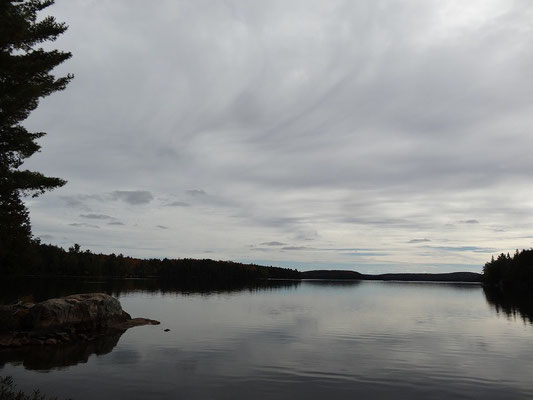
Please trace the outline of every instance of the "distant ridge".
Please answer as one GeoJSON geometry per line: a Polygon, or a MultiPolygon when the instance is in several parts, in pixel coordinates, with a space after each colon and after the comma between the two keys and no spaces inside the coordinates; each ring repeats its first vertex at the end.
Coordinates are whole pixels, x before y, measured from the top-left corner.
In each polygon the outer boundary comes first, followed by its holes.
{"type": "Polygon", "coordinates": [[[358,272],[345,270],[315,270],[309,271],[300,272],[301,279],[346,279],[359,280],[364,279],[364,275],[358,272]]]}
{"type": "Polygon", "coordinates": [[[482,282],[482,275],[478,273],[470,272],[436,273],[392,273],[373,275],[360,273],[355,271],[337,270],[314,270],[310,271],[301,272],[301,279],[319,279],[342,280],[350,279],[357,280],[401,281],[424,281],[428,282],[432,281],[445,282],[482,282]]]}

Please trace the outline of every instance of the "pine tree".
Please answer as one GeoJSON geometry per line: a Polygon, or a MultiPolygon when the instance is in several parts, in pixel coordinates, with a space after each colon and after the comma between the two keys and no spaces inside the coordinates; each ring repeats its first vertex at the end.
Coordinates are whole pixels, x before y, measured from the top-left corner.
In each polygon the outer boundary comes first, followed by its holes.
{"type": "Polygon", "coordinates": [[[63,89],[73,77],[72,75],[56,78],[51,72],[55,67],[71,57],[71,53],[54,50],[46,51],[38,45],[44,42],[53,41],[68,28],[65,24],[56,22],[55,17],[49,16],[38,20],[38,13],[55,2],[53,0],[0,0],[0,263],[6,263],[15,250],[31,242],[31,232],[28,211],[20,197],[24,195],[38,196],[46,191],[65,185],[65,181],[59,178],[47,177],[38,172],[19,169],[24,160],[40,150],[37,140],[46,133],[40,132],[28,132],[21,124],[38,105],[40,99],[63,89]]]}

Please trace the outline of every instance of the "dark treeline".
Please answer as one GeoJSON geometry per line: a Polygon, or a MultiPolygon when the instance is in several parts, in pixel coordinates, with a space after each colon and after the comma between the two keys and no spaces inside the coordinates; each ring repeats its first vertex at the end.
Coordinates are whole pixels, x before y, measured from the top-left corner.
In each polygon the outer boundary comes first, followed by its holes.
{"type": "Polygon", "coordinates": [[[230,261],[218,261],[210,259],[141,259],[127,256],[111,254],[97,254],[88,250],[82,251],[77,243],[66,251],[58,246],[43,244],[33,240],[23,252],[11,253],[10,257],[0,260],[0,272],[6,275],[33,275],[51,277],[66,277],[149,278],[158,278],[160,288],[170,281],[174,287],[177,281],[184,288],[196,288],[204,286],[208,292],[213,286],[233,288],[268,279],[361,280],[433,281],[464,282],[480,282],[482,278],[480,274],[467,272],[436,274],[416,274],[410,273],[371,275],[345,270],[318,270],[301,272],[295,269],[239,263],[230,261]]]}
{"type": "Polygon", "coordinates": [[[469,272],[439,273],[393,273],[373,275],[369,274],[363,274],[354,271],[340,270],[316,270],[312,271],[301,272],[301,279],[343,280],[366,280],[389,281],[409,281],[432,282],[438,281],[445,282],[481,282],[482,278],[481,274],[477,273],[469,272]]]}
{"type": "Polygon", "coordinates": [[[533,287],[533,249],[517,251],[512,257],[508,254],[500,254],[495,260],[493,256],[491,261],[486,263],[483,269],[483,279],[484,283],[491,286],[510,287],[520,287],[529,288],[533,287]]]}
{"type": "Polygon", "coordinates": [[[452,273],[393,273],[373,275],[363,275],[362,279],[367,280],[396,281],[434,282],[469,282],[474,283],[483,281],[481,274],[472,272],[454,272],[452,273]]]}
{"type": "Polygon", "coordinates": [[[296,270],[277,267],[270,267],[226,261],[217,261],[209,259],[142,259],[119,255],[95,254],[88,250],[82,252],[79,245],[75,245],[66,251],[58,246],[34,243],[22,253],[2,264],[1,268],[3,273],[9,275],[69,276],[129,278],[141,278],[156,277],[166,281],[195,282],[201,281],[206,283],[215,282],[219,285],[227,283],[236,284],[255,281],[263,279],[299,279],[300,273],[296,270]]]}
{"type": "Polygon", "coordinates": [[[326,280],[330,279],[335,280],[359,280],[363,279],[363,275],[359,272],[342,270],[314,270],[310,271],[301,272],[301,279],[319,279],[326,280]]]}

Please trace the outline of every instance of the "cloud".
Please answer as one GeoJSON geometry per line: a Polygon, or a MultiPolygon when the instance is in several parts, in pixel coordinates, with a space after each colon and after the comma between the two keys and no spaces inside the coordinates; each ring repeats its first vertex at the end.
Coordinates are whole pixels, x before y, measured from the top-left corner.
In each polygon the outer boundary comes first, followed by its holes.
{"type": "Polygon", "coordinates": [[[269,242],[265,242],[261,243],[261,245],[268,246],[283,246],[287,244],[285,243],[284,243],[276,241],[273,241],[269,242]]]}
{"type": "Polygon", "coordinates": [[[68,207],[77,208],[87,211],[91,210],[89,206],[88,207],[88,202],[95,200],[98,201],[103,201],[102,197],[98,195],[92,195],[79,194],[75,195],[64,195],[59,197],[68,207]]]}
{"type": "Polygon", "coordinates": [[[39,238],[43,240],[51,240],[55,238],[54,235],[46,234],[41,234],[43,235],[38,235],[39,238]]]}
{"type": "Polygon", "coordinates": [[[186,202],[180,201],[173,201],[173,202],[166,204],[166,206],[171,207],[190,207],[190,204],[186,202]]]}
{"type": "Polygon", "coordinates": [[[155,226],[160,229],[166,229],[164,230],[169,229],[170,229],[168,226],[160,225],[155,226]]]}
{"type": "Polygon", "coordinates": [[[384,5],[372,0],[240,1],[214,2],[161,0],[155,8],[148,3],[114,0],[111,13],[108,2],[73,0],[55,3],[49,11],[71,27],[56,43],[76,56],[59,66],[58,74],[72,72],[77,76],[67,90],[47,98],[25,123],[34,130],[50,132],[38,157],[29,159],[29,167],[67,178],[68,184],[37,199],[26,199],[35,232],[52,233],[58,245],[65,236],[71,242],[92,243],[100,250],[148,257],[199,256],[205,243],[217,243],[216,256],[225,259],[251,259],[268,254],[270,265],[279,262],[354,264],[350,249],[368,249],[366,253],[387,254],[361,257],[356,263],[386,270],[426,266],[483,265],[487,256],[478,249],[511,250],[532,245],[525,237],[533,226],[531,175],[533,110],[531,7],[529,0],[506,1],[410,0],[384,5]],[[120,217],[128,226],[117,236],[112,230],[68,229],[79,213],[120,217]],[[447,238],[459,248],[465,243],[479,250],[447,250],[423,247],[425,238],[447,238]],[[181,244],[177,250],[174,238],[154,237],[149,227],[159,223],[170,226],[181,244]],[[302,247],[309,244],[317,250],[283,251],[282,247],[302,247]],[[281,238],[288,243],[269,245],[264,238],[281,238]],[[246,243],[261,243],[263,254],[246,243]],[[137,191],[120,191],[116,188],[142,188],[137,191]]]}
{"type": "Polygon", "coordinates": [[[418,243],[431,242],[431,240],[426,238],[422,238],[424,239],[412,239],[407,242],[409,243],[418,243]]]}
{"type": "Polygon", "coordinates": [[[301,250],[312,250],[314,249],[309,247],[303,246],[284,246],[286,247],[282,247],[282,250],[298,251],[301,250]]]}
{"type": "Polygon", "coordinates": [[[190,190],[187,190],[186,193],[191,196],[196,197],[200,197],[207,196],[207,194],[204,190],[198,189],[194,189],[190,190]]]}
{"type": "Polygon", "coordinates": [[[342,253],[344,254],[353,257],[380,257],[387,256],[391,253],[383,252],[355,252],[351,253],[342,253]]]}
{"type": "Polygon", "coordinates": [[[111,221],[113,222],[109,222],[107,225],[123,226],[125,225],[125,224],[119,221],[111,221]]]}
{"type": "Polygon", "coordinates": [[[109,219],[113,219],[113,217],[103,214],[80,214],[80,217],[90,219],[95,219],[102,220],[109,219]]]}
{"type": "Polygon", "coordinates": [[[121,200],[129,204],[134,205],[147,204],[151,202],[154,198],[151,192],[147,191],[113,191],[110,196],[115,200],[121,200]]]}
{"type": "Polygon", "coordinates": [[[81,227],[94,228],[98,229],[100,228],[99,226],[85,223],[70,223],[69,226],[77,227],[81,227]]]}
{"type": "Polygon", "coordinates": [[[65,202],[67,206],[72,207],[86,208],[86,204],[80,199],[73,196],[62,196],[61,199],[65,202]]]}
{"type": "Polygon", "coordinates": [[[465,252],[486,253],[493,253],[497,251],[496,249],[492,248],[485,248],[474,246],[426,246],[429,248],[441,250],[445,251],[458,252],[465,252]]]}
{"type": "MultiPolygon", "coordinates": [[[[315,230],[300,230],[294,234],[294,240],[311,241],[318,240],[320,237],[319,233],[315,230]]],[[[298,220],[294,218],[288,218],[287,221],[291,221],[294,225],[298,225],[298,220]]]]}

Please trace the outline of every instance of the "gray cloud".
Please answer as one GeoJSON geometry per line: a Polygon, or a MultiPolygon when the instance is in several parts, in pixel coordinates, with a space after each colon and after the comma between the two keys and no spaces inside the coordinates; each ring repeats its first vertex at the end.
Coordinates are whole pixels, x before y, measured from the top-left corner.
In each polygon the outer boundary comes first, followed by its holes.
{"type": "Polygon", "coordinates": [[[447,251],[456,252],[465,252],[486,253],[493,253],[497,251],[496,249],[492,248],[483,248],[475,246],[429,246],[429,249],[430,248],[447,251]]]}
{"type": "Polygon", "coordinates": [[[58,197],[69,207],[78,208],[87,211],[91,211],[90,206],[89,208],[88,203],[95,200],[98,201],[103,201],[102,197],[98,195],[90,195],[78,194],[76,195],[72,195],[62,196],[58,197]]]}
{"type": "Polygon", "coordinates": [[[62,196],[63,201],[65,202],[67,206],[72,207],[86,208],[87,207],[85,203],[80,199],[76,198],[72,196],[62,196]]]}
{"type": "Polygon", "coordinates": [[[342,253],[344,254],[353,257],[380,257],[387,256],[391,253],[381,252],[354,252],[350,253],[342,253]]]}
{"type": "Polygon", "coordinates": [[[192,190],[187,190],[186,193],[191,196],[194,197],[200,197],[207,196],[207,194],[204,190],[194,189],[192,190]]]}
{"type": "Polygon", "coordinates": [[[55,238],[54,235],[46,234],[43,234],[39,235],[39,238],[43,240],[51,240],[55,238]]]}
{"type": "Polygon", "coordinates": [[[431,240],[426,238],[422,238],[424,239],[412,239],[407,242],[409,243],[418,243],[431,242],[431,240]]]}
{"type": "Polygon", "coordinates": [[[123,226],[125,225],[125,224],[119,221],[111,221],[113,222],[109,222],[107,225],[123,226]]]}
{"type": "Polygon", "coordinates": [[[151,192],[147,191],[113,191],[110,196],[115,200],[121,200],[132,205],[148,204],[153,200],[153,196],[151,192]]]}
{"type": "Polygon", "coordinates": [[[173,201],[173,202],[166,204],[166,206],[173,207],[190,207],[190,204],[186,202],[180,201],[173,201]]]}
{"type": "Polygon", "coordinates": [[[80,214],[80,217],[90,219],[95,219],[102,220],[109,219],[113,219],[113,217],[103,214],[80,214]]]}
{"type": "Polygon", "coordinates": [[[461,223],[466,224],[479,224],[479,221],[475,219],[470,219],[466,220],[460,221],[461,223]]]}
{"type": "Polygon", "coordinates": [[[294,235],[295,240],[307,241],[311,241],[318,240],[320,237],[319,233],[315,230],[298,230],[294,235]]]}
{"type": "Polygon", "coordinates": [[[287,244],[285,243],[284,243],[276,241],[272,241],[268,242],[264,242],[260,244],[262,245],[267,246],[283,246],[287,244]]]}
{"type": "Polygon", "coordinates": [[[170,229],[168,226],[160,225],[155,226],[160,229],[165,229],[163,230],[170,229]]]}
{"type": "Polygon", "coordinates": [[[99,229],[100,227],[96,225],[84,223],[70,223],[69,226],[78,227],[96,228],[99,229]]]}

